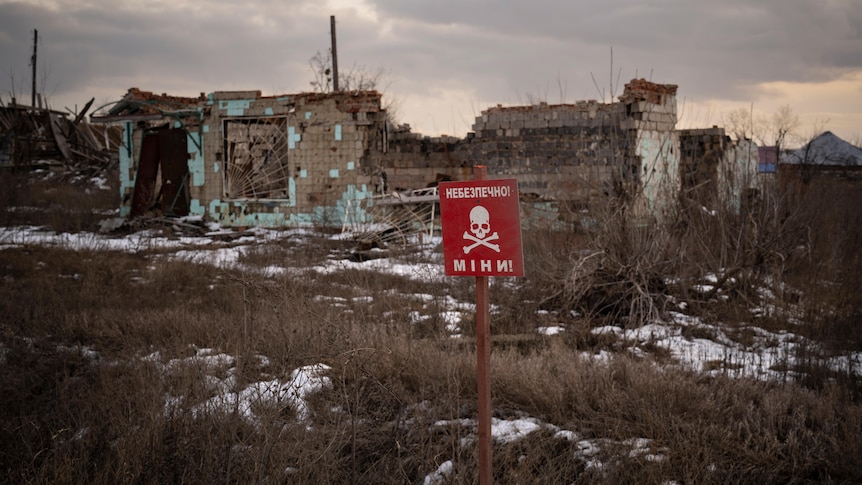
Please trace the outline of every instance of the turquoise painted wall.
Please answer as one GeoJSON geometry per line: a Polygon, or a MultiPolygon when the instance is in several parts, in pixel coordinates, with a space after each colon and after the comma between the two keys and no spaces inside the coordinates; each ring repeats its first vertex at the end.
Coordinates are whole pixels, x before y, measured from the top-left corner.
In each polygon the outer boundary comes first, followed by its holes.
{"type": "Polygon", "coordinates": [[[204,157],[202,139],[200,133],[188,132],[187,147],[189,153],[188,166],[189,172],[191,176],[191,185],[195,187],[201,187],[206,183],[204,157]]]}
{"type": "Polygon", "coordinates": [[[358,185],[351,184],[333,205],[316,207],[310,212],[292,212],[284,202],[268,201],[228,201],[214,200],[205,208],[201,207],[198,200],[192,201],[192,212],[196,214],[205,210],[223,226],[256,226],[279,227],[306,226],[325,224],[331,226],[339,226],[345,223],[372,223],[372,217],[364,208],[360,202],[373,196],[373,192],[364,184],[358,185]]]}
{"type": "Polygon", "coordinates": [[[131,210],[131,196],[126,204],[123,201],[126,193],[133,194],[136,175],[136,168],[134,164],[135,147],[133,146],[132,127],[132,122],[125,122],[123,128],[123,144],[119,149],[119,157],[120,195],[121,199],[120,214],[121,217],[129,217],[131,210]]]}

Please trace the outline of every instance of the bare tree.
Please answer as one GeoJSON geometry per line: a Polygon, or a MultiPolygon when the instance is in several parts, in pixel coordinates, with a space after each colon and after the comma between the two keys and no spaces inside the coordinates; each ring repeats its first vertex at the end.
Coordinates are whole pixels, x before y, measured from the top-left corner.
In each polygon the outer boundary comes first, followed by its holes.
{"type": "Polygon", "coordinates": [[[777,156],[780,156],[780,150],[785,147],[789,137],[796,136],[800,123],[799,117],[789,105],[784,105],[771,115],[768,134],[768,138],[763,141],[771,141],[771,144],[775,146],[777,156]]]}
{"type": "MultiPolygon", "coordinates": [[[[355,64],[349,69],[339,71],[338,85],[340,91],[366,91],[375,90],[384,95],[392,83],[391,75],[385,68],[381,67],[370,69],[362,65],[355,64]]],[[[323,52],[319,51],[308,61],[313,77],[310,84],[314,92],[329,93],[333,91],[333,75],[331,49],[323,52]]],[[[389,95],[383,107],[387,112],[390,123],[397,124],[395,120],[398,109],[398,100],[389,95]]]]}
{"type": "Polygon", "coordinates": [[[310,82],[314,92],[327,93],[332,91],[332,61],[331,50],[328,49],[324,52],[318,51],[309,61],[309,65],[312,72],[313,78],[310,82]]]}
{"type": "Polygon", "coordinates": [[[726,113],[724,117],[725,129],[738,140],[749,139],[757,141],[761,146],[775,147],[776,159],[780,158],[781,151],[786,148],[791,140],[796,141],[800,140],[798,131],[801,124],[799,117],[790,105],[784,105],[769,116],[746,108],[737,108],[726,113]]]}
{"type": "Polygon", "coordinates": [[[761,138],[767,120],[760,114],[755,121],[753,110],[746,108],[740,107],[726,113],[723,118],[726,132],[738,140],[761,138]]]}
{"type": "MultiPolygon", "coordinates": [[[[339,73],[338,85],[340,91],[361,91],[378,89],[386,74],[386,70],[382,67],[371,69],[354,64],[350,69],[339,73]]],[[[334,89],[331,50],[328,49],[324,52],[319,51],[308,61],[314,77],[310,83],[315,92],[328,93],[334,89]]]]}

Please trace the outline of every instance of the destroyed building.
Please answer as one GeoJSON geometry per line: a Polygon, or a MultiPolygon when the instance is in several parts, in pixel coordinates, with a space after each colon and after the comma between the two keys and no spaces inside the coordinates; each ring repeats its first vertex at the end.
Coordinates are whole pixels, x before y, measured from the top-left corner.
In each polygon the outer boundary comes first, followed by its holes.
{"type": "MultiPolygon", "coordinates": [[[[572,104],[493,107],[481,112],[467,137],[425,137],[390,123],[378,92],[362,91],[264,96],[258,91],[218,92],[189,99],[132,90],[99,121],[122,124],[125,142],[120,151],[122,216],[139,216],[154,212],[170,215],[195,215],[229,226],[286,226],[309,225],[343,226],[348,223],[376,221],[375,205],[435,201],[433,189],[440,180],[469,180],[474,165],[486,165],[489,178],[517,178],[523,201],[565,217],[591,205],[598,197],[626,197],[634,210],[643,215],[657,214],[677,198],[682,174],[680,137],[706,136],[677,132],[676,87],[636,79],[627,84],[617,103],[585,101],[572,104]],[[406,191],[431,187],[417,197],[406,191]]],[[[724,157],[730,145],[712,147],[724,157]]]]}
{"type": "Polygon", "coordinates": [[[0,168],[11,168],[24,169],[52,167],[60,167],[93,174],[107,168],[114,159],[119,142],[119,132],[104,125],[91,125],[85,115],[92,104],[93,99],[76,115],[46,108],[18,104],[13,97],[8,104],[0,102],[0,168]]]}
{"type": "Polygon", "coordinates": [[[732,141],[723,128],[714,126],[706,129],[687,129],[679,131],[680,145],[680,199],[685,203],[700,205],[706,203],[713,198],[738,211],[742,209],[745,203],[757,197],[761,187],[759,172],[760,151],[755,142],[745,139],[732,141]]]}
{"type": "Polygon", "coordinates": [[[469,178],[471,166],[476,163],[486,164],[490,178],[514,177],[518,180],[520,193],[529,200],[562,204],[575,209],[588,207],[596,198],[611,195],[634,197],[633,203],[642,213],[661,209],[663,187],[678,185],[679,142],[676,130],[676,86],[652,83],[644,80],[633,80],[626,87],[617,104],[586,101],[571,104],[494,107],[484,111],[476,119],[471,132],[464,140],[444,138],[438,143],[409,134],[393,134],[389,153],[383,158],[389,180],[397,186],[415,187],[434,180],[428,177],[462,179],[469,178]]]}
{"type": "Polygon", "coordinates": [[[136,217],[155,211],[167,215],[195,215],[229,226],[285,226],[314,224],[337,225],[343,222],[349,203],[371,197],[374,190],[374,169],[367,155],[371,148],[381,144],[386,121],[378,92],[364,92],[262,96],[259,91],[217,92],[197,98],[183,98],[144,92],[134,88],[99,121],[123,123],[126,142],[120,153],[121,215],[136,217]]]}

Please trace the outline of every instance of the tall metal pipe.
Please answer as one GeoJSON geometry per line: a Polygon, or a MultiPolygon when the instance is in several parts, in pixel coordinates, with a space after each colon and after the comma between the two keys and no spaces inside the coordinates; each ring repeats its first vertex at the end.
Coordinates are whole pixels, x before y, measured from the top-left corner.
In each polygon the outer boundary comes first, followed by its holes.
{"type": "Polygon", "coordinates": [[[37,77],[37,53],[38,31],[34,28],[33,49],[33,53],[31,58],[32,74],[32,87],[31,106],[35,108],[36,106],[37,77]]]}
{"type": "Polygon", "coordinates": [[[330,19],[331,27],[331,49],[332,65],[333,87],[333,92],[339,92],[339,87],[338,64],[337,58],[336,35],[336,31],[335,16],[331,15],[330,19]]]}

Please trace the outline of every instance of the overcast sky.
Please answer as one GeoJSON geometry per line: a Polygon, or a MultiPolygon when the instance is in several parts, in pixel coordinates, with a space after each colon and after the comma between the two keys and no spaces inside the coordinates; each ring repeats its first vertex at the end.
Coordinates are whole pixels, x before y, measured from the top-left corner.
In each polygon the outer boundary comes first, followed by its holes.
{"type": "Polygon", "coordinates": [[[266,95],[311,91],[309,59],[330,46],[330,14],[337,17],[339,69],[386,70],[379,88],[397,108],[397,117],[420,133],[465,135],[476,116],[488,106],[603,99],[621,94],[623,84],[636,76],[678,86],[679,127],[721,126],[728,110],[743,107],[767,114],[788,103],[803,121],[800,131],[807,132],[828,119],[827,128],[851,142],[862,143],[862,0],[534,0],[517,2],[502,0],[146,0],[0,0],[0,96],[6,102],[13,91],[25,104],[30,101],[33,28],[39,31],[37,82],[54,109],[81,107],[94,96],[98,105],[121,98],[130,87],[188,97],[220,90],[261,90],[266,95]]]}

